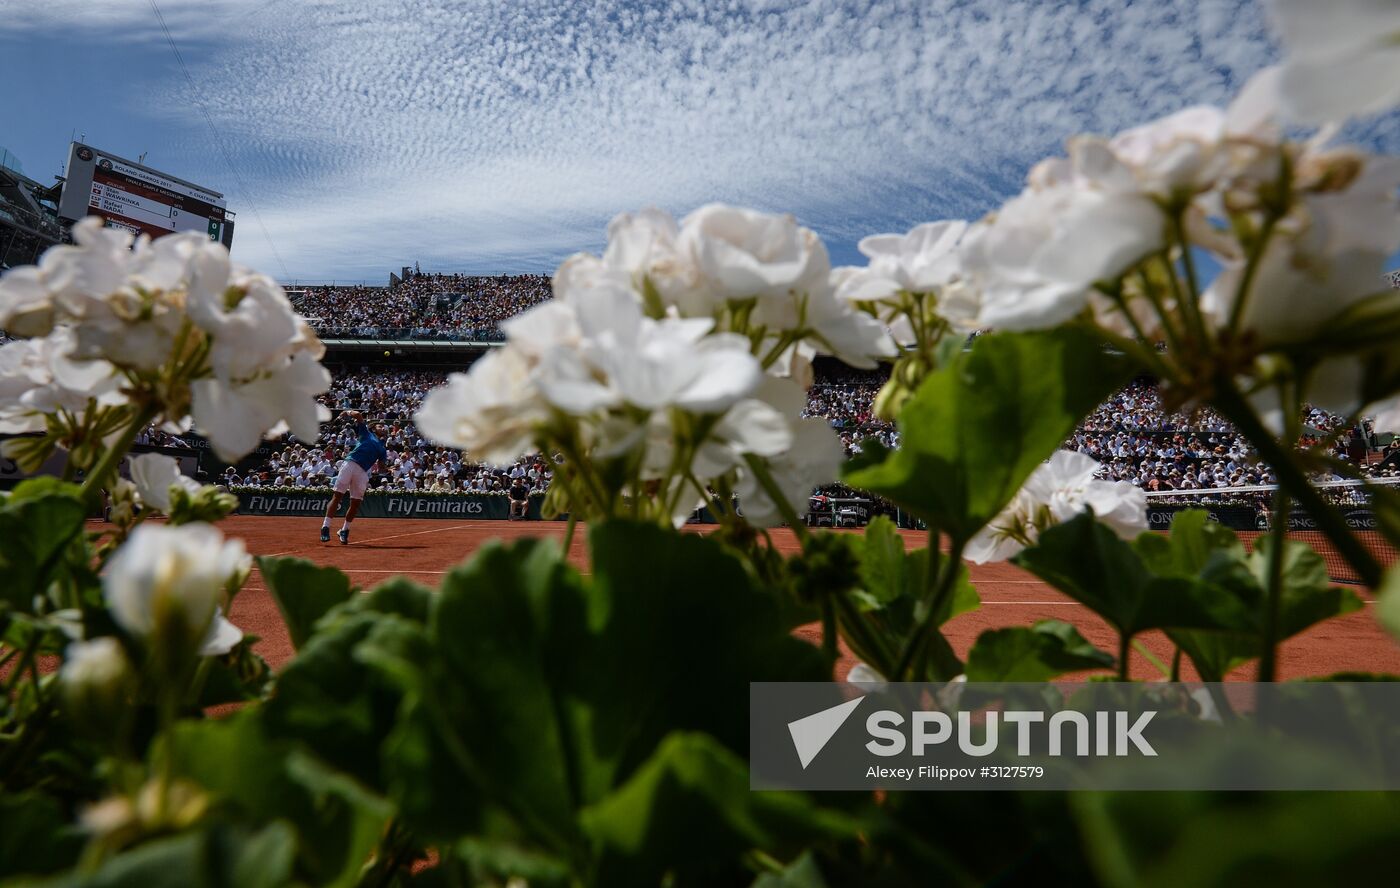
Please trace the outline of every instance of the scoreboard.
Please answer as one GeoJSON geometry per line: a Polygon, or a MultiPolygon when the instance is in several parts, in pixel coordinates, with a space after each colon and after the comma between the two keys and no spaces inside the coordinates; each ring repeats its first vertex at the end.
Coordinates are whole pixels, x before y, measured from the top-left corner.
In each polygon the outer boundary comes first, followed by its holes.
{"type": "Polygon", "coordinates": [[[92,214],[103,218],[106,225],[157,238],[170,233],[196,231],[230,247],[234,222],[222,194],[75,141],[71,146],[59,208],[61,217],[71,222],[92,214]]]}

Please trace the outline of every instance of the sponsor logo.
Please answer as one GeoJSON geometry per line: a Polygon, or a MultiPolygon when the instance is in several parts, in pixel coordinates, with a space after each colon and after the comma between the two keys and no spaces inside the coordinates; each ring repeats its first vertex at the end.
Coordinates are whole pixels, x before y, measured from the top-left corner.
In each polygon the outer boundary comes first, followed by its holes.
{"type": "Polygon", "coordinates": [[[330,496],[253,495],[249,498],[247,511],[255,513],[270,514],[292,513],[297,514],[323,514],[330,502],[330,496]]]}
{"type": "Polygon", "coordinates": [[[1379,523],[1374,513],[1361,511],[1348,512],[1344,517],[1346,523],[1351,529],[1362,530],[1379,530],[1379,523]]]}
{"type": "Polygon", "coordinates": [[[435,515],[446,514],[479,515],[485,513],[485,503],[478,499],[439,499],[423,497],[389,497],[386,504],[386,511],[391,515],[435,515]]]}

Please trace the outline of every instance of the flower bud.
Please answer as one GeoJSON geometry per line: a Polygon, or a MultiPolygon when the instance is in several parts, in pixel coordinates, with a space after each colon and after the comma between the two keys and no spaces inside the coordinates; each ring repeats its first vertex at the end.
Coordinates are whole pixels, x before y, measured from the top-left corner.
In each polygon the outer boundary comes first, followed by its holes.
{"type": "Polygon", "coordinates": [[[249,559],[241,541],[226,541],[216,529],[206,524],[190,524],[177,527],[142,524],[112,558],[103,582],[107,605],[117,623],[130,634],[146,642],[161,671],[174,675],[198,652],[215,618],[218,605],[230,582],[247,569],[249,559]]]}
{"type": "Polygon", "coordinates": [[[108,635],[88,641],[74,642],[68,646],[60,673],[60,679],[65,705],[77,724],[98,736],[110,731],[128,705],[127,700],[132,674],[126,655],[117,639],[108,635]]]}

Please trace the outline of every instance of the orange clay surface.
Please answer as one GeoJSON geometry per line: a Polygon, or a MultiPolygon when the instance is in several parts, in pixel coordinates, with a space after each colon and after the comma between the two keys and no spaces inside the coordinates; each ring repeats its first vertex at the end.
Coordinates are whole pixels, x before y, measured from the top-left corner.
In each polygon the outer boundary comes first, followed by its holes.
{"type": "MultiPolygon", "coordinates": [[[[242,538],[252,554],[296,556],[344,570],[356,586],[367,589],[394,575],[402,575],[435,587],[445,572],[489,541],[533,536],[563,539],[563,522],[456,521],[447,519],[359,519],[352,526],[351,544],[320,543],[318,518],[235,516],[219,524],[225,535],[242,538]]],[[[1009,563],[971,567],[971,576],[983,602],[978,610],[956,617],[944,630],[957,654],[964,657],[979,633],[987,629],[1030,624],[1051,617],[1073,623],[1092,642],[1106,651],[1116,652],[1116,635],[1101,618],[1009,563]]],[[[1373,595],[1367,590],[1357,589],[1366,603],[1360,611],[1321,624],[1281,645],[1278,667],[1280,679],[1352,671],[1400,673],[1400,646],[1384,632],[1373,617],[1373,595]]],[[[293,652],[276,606],[256,569],[234,604],[229,618],[246,632],[261,637],[255,649],[276,669],[286,663],[293,652]]],[[[1142,635],[1141,642],[1159,659],[1167,663],[1173,648],[1165,636],[1155,632],[1142,635]]],[[[1135,678],[1156,679],[1161,674],[1139,651],[1132,652],[1131,673],[1135,678]]],[[[582,570],[587,571],[586,530],[580,526],[568,556],[582,570]]],[[[797,551],[797,542],[788,530],[774,531],[774,543],[789,553],[797,551]]],[[[819,625],[798,628],[797,635],[819,644],[819,625]]],[[[1234,680],[1252,680],[1255,666],[1249,663],[1231,675],[1234,680]]],[[[855,661],[843,648],[837,675],[843,677],[855,661]]],[[[923,534],[905,531],[906,548],[913,549],[923,544],[923,534]]],[[[1182,669],[1185,681],[1197,678],[1187,662],[1182,669]]],[[[703,533],[709,528],[693,525],[686,529],[703,533]]]]}

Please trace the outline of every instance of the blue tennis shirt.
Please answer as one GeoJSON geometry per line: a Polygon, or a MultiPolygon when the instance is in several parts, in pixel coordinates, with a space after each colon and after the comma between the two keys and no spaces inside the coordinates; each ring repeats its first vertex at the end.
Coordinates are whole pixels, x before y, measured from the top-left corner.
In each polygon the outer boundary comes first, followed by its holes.
{"type": "Polygon", "coordinates": [[[354,429],[358,436],[358,442],[348,456],[349,460],[354,462],[368,472],[376,462],[387,457],[387,451],[383,444],[370,430],[366,422],[362,421],[355,424],[354,429]]]}

